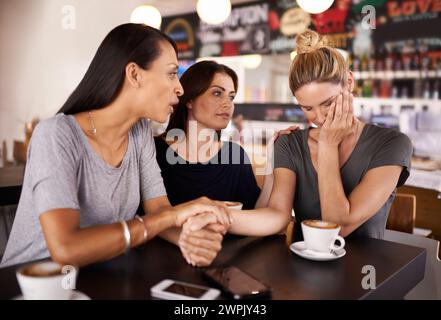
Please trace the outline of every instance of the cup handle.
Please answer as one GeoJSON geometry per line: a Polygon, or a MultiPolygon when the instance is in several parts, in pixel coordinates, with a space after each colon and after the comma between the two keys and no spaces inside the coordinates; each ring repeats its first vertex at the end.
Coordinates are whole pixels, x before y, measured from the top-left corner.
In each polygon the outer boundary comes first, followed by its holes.
{"type": "Polygon", "coordinates": [[[343,249],[345,245],[345,241],[344,238],[338,235],[335,238],[333,245],[332,243],[330,249],[333,250],[337,251],[338,250],[343,249]],[[335,243],[336,240],[339,240],[340,242],[340,246],[336,246],[335,243]]]}

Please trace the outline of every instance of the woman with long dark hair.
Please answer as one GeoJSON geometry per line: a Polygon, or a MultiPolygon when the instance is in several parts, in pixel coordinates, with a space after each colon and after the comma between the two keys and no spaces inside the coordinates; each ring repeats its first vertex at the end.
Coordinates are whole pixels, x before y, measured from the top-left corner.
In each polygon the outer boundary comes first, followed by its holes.
{"type": "Polygon", "coordinates": [[[140,24],[124,24],[113,29],[104,39],[83,79],[56,116],[40,123],[35,130],[30,143],[22,193],[13,227],[1,266],[10,265],[49,257],[61,263],[80,266],[99,261],[109,259],[145,242],[170,227],[180,227],[190,217],[203,212],[206,220],[226,226],[229,222],[228,213],[221,204],[205,198],[173,207],[169,204],[155,155],[155,149],[151,130],[147,119],[165,123],[183,91],[177,76],[177,49],[173,41],[159,30],[140,24]],[[146,213],[145,217],[135,216],[140,201],[146,213]]]}

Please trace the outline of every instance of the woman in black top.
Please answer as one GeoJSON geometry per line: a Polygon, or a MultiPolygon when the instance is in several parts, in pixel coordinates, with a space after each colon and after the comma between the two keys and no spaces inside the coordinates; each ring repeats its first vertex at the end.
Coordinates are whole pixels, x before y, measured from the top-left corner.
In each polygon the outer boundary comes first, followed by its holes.
{"type": "MultiPolygon", "coordinates": [[[[237,91],[237,85],[238,81],[236,73],[228,67],[212,61],[202,61],[191,66],[182,76],[180,80],[184,89],[184,93],[175,109],[165,132],[162,136],[155,138],[157,157],[169,200],[174,205],[204,196],[217,200],[243,202],[243,209],[253,209],[257,207],[266,206],[269,196],[268,186],[263,193],[257,184],[249,158],[241,146],[232,142],[224,142],[220,140],[220,131],[226,128],[233,114],[234,108],[233,100],[237,91]]],[[[209,244],[204,259],[200,260],[196,253],[191,257],[190,250],[185,250],[185,241],[179,239],[180,229],[166,231],[161,235],[166,239],[179,245],[188,262],[199,265],[208,265],[215,256],[209,244]]],[[[200,238],[213,236],[208,227],[200,238]]]]}

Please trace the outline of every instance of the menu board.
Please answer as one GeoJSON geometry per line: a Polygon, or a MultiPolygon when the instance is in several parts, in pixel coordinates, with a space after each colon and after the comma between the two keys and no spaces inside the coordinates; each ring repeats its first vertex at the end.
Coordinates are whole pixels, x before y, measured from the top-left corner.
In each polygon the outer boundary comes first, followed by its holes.
{"type": "Polygon", "coordinates": [[[163,19],[162,24],[162,31],[171,37],[176,43],[178,48],[179,56],[179,60],[194,60],[198,57],[197,53],[200,45],[196,36],[195,28],[199,23],[199,17],[194,13],[189,14],[171,17],[163,19]]]}
{"type": "Polygon", "coordinates": [[[243,5],[233,6],[230,16],[224,23],[217,25],[211,25],[204,22],[199,19],[196,13],[173,17],[164,18],[162,30],[169,35],[177,42],[180,53],[180,58],[185,59],[194,59],[198,57],[217,56],[232,56],[256,53],[265,54],[269,53],[270,32],[268,22],[268,3],[259,1],[243,5]]]}
{"type": "Polygon", "coordinates": [[[395,0],[393,1],[385,1],[382,5],[377,7],[377,25],[373,35],[373,39],[374,43],[384,43],[391,45],[404,46],[399,42],[408,41],[412,41],[412,46],[424,46],[429,51],[441,50],[441,0],[395,0]]]}
{"type": "Polygon", "coordinates": [[[432,39],[432,44],[440,39],[441,21],[441,0],[335,0],[332,6],[322,14],[309,14],[299,7],[296,0],[274,0],[272,1],[257,1],[233,6],[229,18],[223,23],[219,25],[210,25],[200,20],[196,13],[163,18],[162,30],[177,42],[181,59],[195,59],[199,57],[216,56],[227,56],[251,54],[288,53],[294,49],[294,39],[296,35],[309,28],[327,36],[333,46],[344,49],[361,46],[367,47],[371,46],[371,42],[381,43],[395,39],[409,39],[428,38],[432,39]],[[367,6],[375,9],[375,28],[364,28],[362,22],[366,15],[362,9],[367,6]]]}

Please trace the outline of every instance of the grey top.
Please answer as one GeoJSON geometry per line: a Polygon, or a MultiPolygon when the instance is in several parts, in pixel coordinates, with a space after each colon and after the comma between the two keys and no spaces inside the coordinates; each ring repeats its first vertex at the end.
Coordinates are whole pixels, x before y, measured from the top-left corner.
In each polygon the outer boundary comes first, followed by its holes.
{"type": "MultiPolygon", "coordinates": [[[[348,197],[370,169],[390,165],[404,166],[396,187],[403,185],[409,175],[410,162],[413,149],[410,139],[404,134],[394,130],[380,127],[370,124],[366,124],[352,153],[340,171],[345,193],[348,197]]],[[[287,168],[296,173],[296,187],[293,206],[296,219],[294,234],[294,240],[299,241],[303,239],[300,222],[306,219],[321,219],[321,214],[317,174],[312,163],[308,142],[309,128],[293,132],[278,139],[275,146],[274,161],[274,168],[287,168]]],[[[382,240],[390,207],[395,196],[395,190],[383,206],[379,209],[377,213],[350,235],[374,237],[382,240]]]]}
{"type": "Polygon", "coordinates": [[[40,123],[35,129],[30,144],[22,191],[15,219],[2,262],[0,267],[46,258],[50,256],[39,221],[40,214],[53,209],[67,208],[79,211],[81,228],[124,220],[133,218],[141,201],[166,195],[160,170],[156,160],[155,146],[151,129],[147,120],[141,120],[130,130],[128,146],[121,165],[116,168],[107,164],[92,148],[74,116],[61,114],[40,123]]]}

